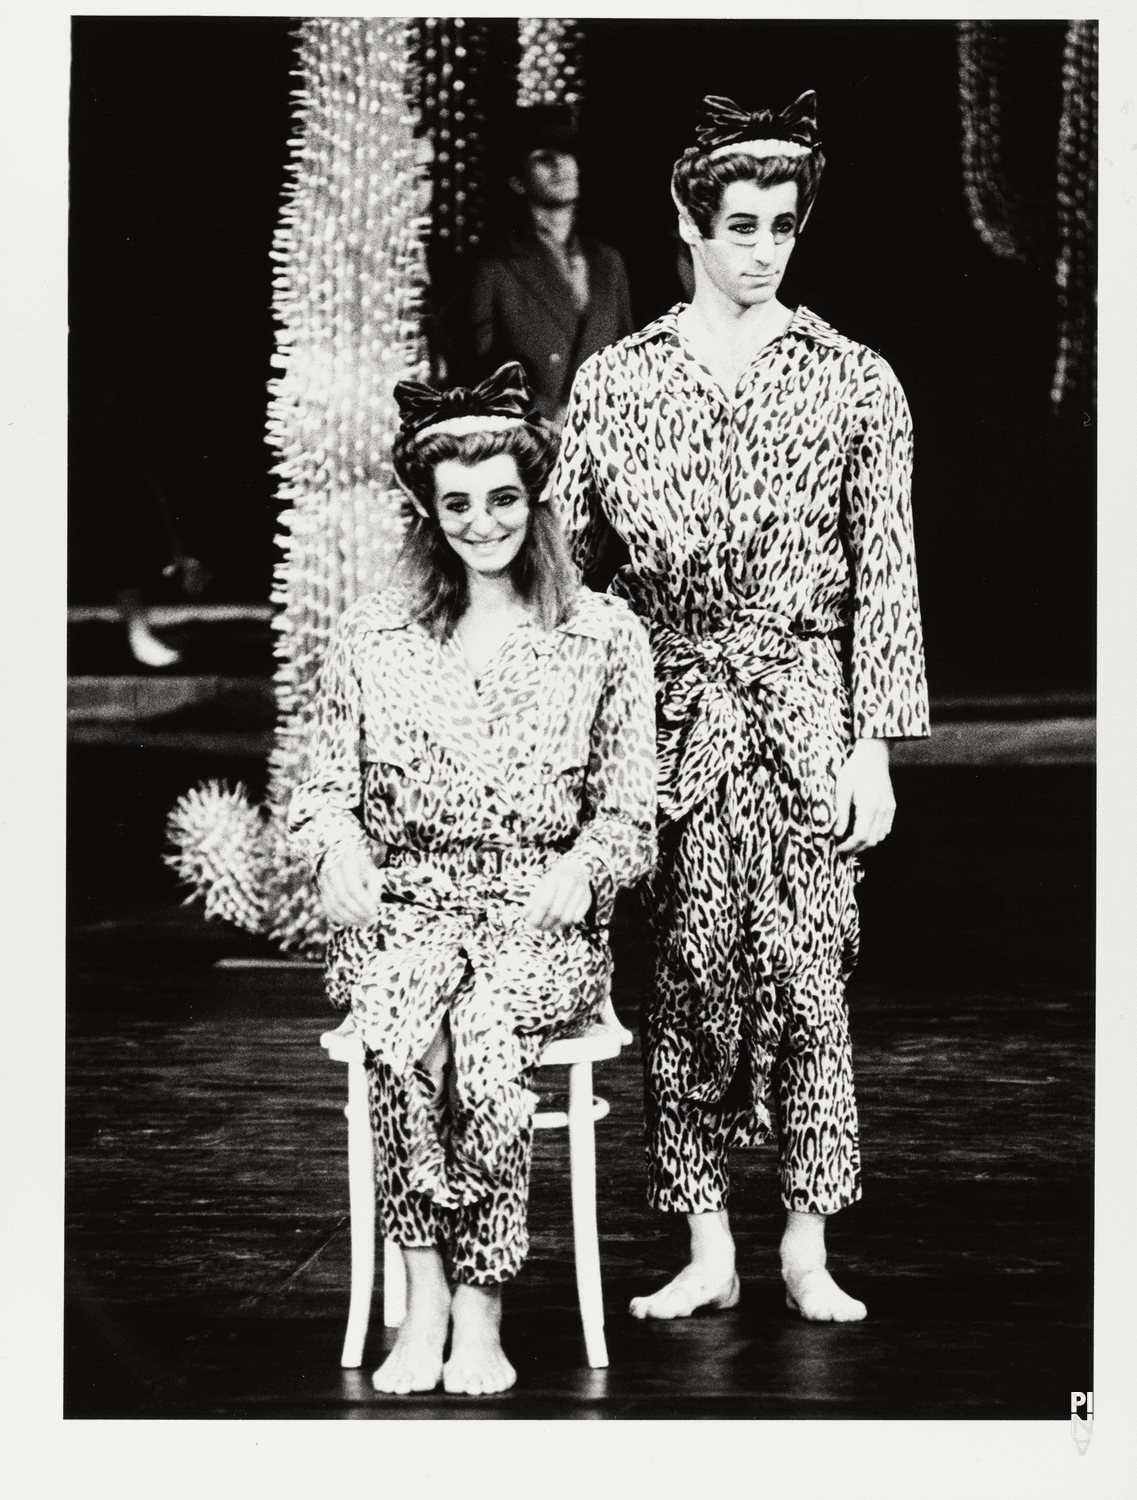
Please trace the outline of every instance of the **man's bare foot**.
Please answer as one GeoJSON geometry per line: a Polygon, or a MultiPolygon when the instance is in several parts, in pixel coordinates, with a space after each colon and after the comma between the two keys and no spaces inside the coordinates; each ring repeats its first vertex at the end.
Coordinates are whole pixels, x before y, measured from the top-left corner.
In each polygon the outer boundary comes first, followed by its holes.
{"type": "Polygon", "coordinates": [[[455,1288],[451,1309],[453,1334],[450,1357],[442,1369],[444,1390],[453,1394],[487,1395],[505,1391],[516,1383],[516,1373],[502,1350],[500,1339],[501,1309],[501,1288],[460,1285],[455,1288]]]}
{"type": "Polygon", "coordinates": [[[701,1307],[718,1310],[736,1307],[740,1297],[740,1287],[735,1267],[735,1249],[726,1209],[687,1215],[691,1246],[690,1263],[664,1287],[650,1296],[633,1298],[629,1309],[632,1317],[667,1319],[687,1317],[701,1307]]]}
{"type": "Polygon", "coordinates": [[[443,1355],[450,1317],[451,1297],[440,1255],[432,1250],[404,1250],[403,1254],[408,1274],[407,1312],[391,1351],[372,1378],[375,1389],[381,1392],[400,1395],[435,1389],[443,1375],[443,1355]]]}
{"type": "Polygon", "coordinates": [[[809,1321],[858,1321],[866,1318],[867,1310],[865,1303],[851,1297],[837,1286],[827,1269],[807,1266],[799,1269],[782,1268],[786,1291],[786,1305],[809,1321]]]}
{"type": "Polygon", "coordinates": [[[735,1307],[740,1299],[740,1281],[732,1266],[724,1276],[722,1267],[692,1262],[655,1294],[631,1299],[629,1311],[637,1319],[673,1319],[687,1317],[700,1308],[723,1310],[735,1307]]]}
{"type": "Polygon", "coordinates": [[[826,1268],[825,1216],[790,1210],[780,1248],[782,1274],[785,1285],[787,1306],[809,1321],[860,1321],[868,1315],[865,1304],[851,1297],[839,1288],[826,1268]]]}

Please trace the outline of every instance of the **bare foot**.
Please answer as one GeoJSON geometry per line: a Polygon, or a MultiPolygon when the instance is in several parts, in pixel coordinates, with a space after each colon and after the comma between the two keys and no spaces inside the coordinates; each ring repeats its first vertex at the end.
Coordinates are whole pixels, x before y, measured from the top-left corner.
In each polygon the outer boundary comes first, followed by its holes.
{"type": "Polygon", "coordinates": [[[408,1273],[407,1314],[399,1329],[394,1347],[372,1378],[375,1389],[383,1393],[400,1394],[434,1390],[443,1375],[443,1353],[449,1324],[451,1296],[439,1255],[429,1250],[403,1251],[408,1273]]]}
{"type": "Polygon", "coordinates": [[[700,1307],[723,1310],[735,1307],[740,1299],[740,1283],[732,1265],[726,1270],[720,1265],[699,1262],[690,1264],[660,1290],[648,1296],[632,1298],[629,1309],[632,1316],[641,1319],[671,1319],[687,1317],[700,1307]]]}
{"type": "Polygon", "coordinates": [[[780,1256],[787,1306],[809,1321],[858,1321],[866,1318],[867,1310],[864,1304],[842,1292],[826,1269],[825,1229],[826,1219],[823,1215],[790,1210],[780,1247],[780,1256]]]}
{"type": "Polygon", "coordinates": [[[455,1288],[451,1310],[453,1333],[450,1358],[442,1369],[443,1389],[452,1394],[485,1395],[499,1393],[512,1387],[516,1381],[516,1372],[506,1357],[500,1343],[501,1303],[501,1288],[460,1285],[455,1288]]]}
{"type": "Polygon", "coordinates": [[[131,652],[135,659],[146,665],[157,668],[171,666],[180,661],[180,654],[161,641],[152,633],[144,616],[138,616],[131,619],[128,625],[128,640],[131,652]]]}
{"type": "Polygon", "coordinates": [[[675,1319],[690,1316],[697,1308],[726,1309],[737,1306],[740,1296],[740,1287],[735,1267],[735,1249],[726,1209],[687,1215],[691,1249],[689,1264],[670,1282],[656,1293],[632,1299],[629,1310],[635,1318],[675,1319]]]}
{"type": "Polygon", "coordinates": [[[859,1321],[866,1317],[867,1309],[864,1303],[850,1296],[840,1289],[824,1266],[784,1267],[783,1272],[787,1306],[809,1321],[859,1321]]]}

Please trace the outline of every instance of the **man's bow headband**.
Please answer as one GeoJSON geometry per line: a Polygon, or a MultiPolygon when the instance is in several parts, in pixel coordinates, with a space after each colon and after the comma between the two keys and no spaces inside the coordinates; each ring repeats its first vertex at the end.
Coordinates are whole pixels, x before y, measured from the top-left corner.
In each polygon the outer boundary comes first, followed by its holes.
{"type": "Polygon", "coordinates": [[[757,157],[780,155],[792,157],[810,154],[820,146],[816,122],[816,93],[811,90],[803,93],[793,104],[777,115],[767,109],[748,113],[723,96],[705,96],[695,138],[701,151],[712,158],[738,150],[757,157]]]}
{"type": "Polygon", "coordinates": [[[423,383],[404,380],[395,385],[393,393],[401,415],[400,437],[405,441],[418,439],[430,433],[443,432],[457,435],[501,429],[539,419],[522,365],[510,361],[477,386],[440,392],[423,383]]]}

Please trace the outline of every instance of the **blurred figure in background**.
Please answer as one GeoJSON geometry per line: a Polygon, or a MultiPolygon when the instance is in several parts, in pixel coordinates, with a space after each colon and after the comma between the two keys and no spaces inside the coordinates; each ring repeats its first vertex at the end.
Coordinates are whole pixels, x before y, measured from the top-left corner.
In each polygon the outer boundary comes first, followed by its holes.
{"type": "Polygon", "coordinates": [[[158,669],[177,665],[181,656],[151,631],[147,595],[176,593],[190,598],[201,596],[211,579],[207,568],[186,550],[163,484],[144,459],[141,423],[119,390],[107,385],[86,403],[77,403],[71,426],[69,464],[72,584],[90,595],[110,595],[126,627],[130,654],[139,664],[158,669]]]}
{"type": "Polygon", "coordinates": [[[510,188],[523,203],[525,221],[474,268],[469,292],[469,324],[473,372],[481,377],[509,359],[520,362],[528,375],[541,414],[559,428],[563,421],[573,377],[586,357],[634,331],[627,275],[622,258],[614,248],[577,232],[576,217],[579,193],[578,138],[571,109],[566,106],[535,106],[518,110],[511,138],[510,188]]]}

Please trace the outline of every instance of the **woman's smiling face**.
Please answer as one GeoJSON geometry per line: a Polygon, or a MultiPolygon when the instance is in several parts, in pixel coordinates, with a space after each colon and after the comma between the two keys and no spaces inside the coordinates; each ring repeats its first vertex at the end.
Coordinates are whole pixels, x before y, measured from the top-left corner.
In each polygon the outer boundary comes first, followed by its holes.
{"type": "Polygon", "coordinates": [[[469,571],[489,578],[505,574],[516,558],[528,534],[530,502],[513,455],[499,454],[471,466],[454,459],[443,460],[434,468],[435,506],[438,522],[448,543],[469,571]]]}

